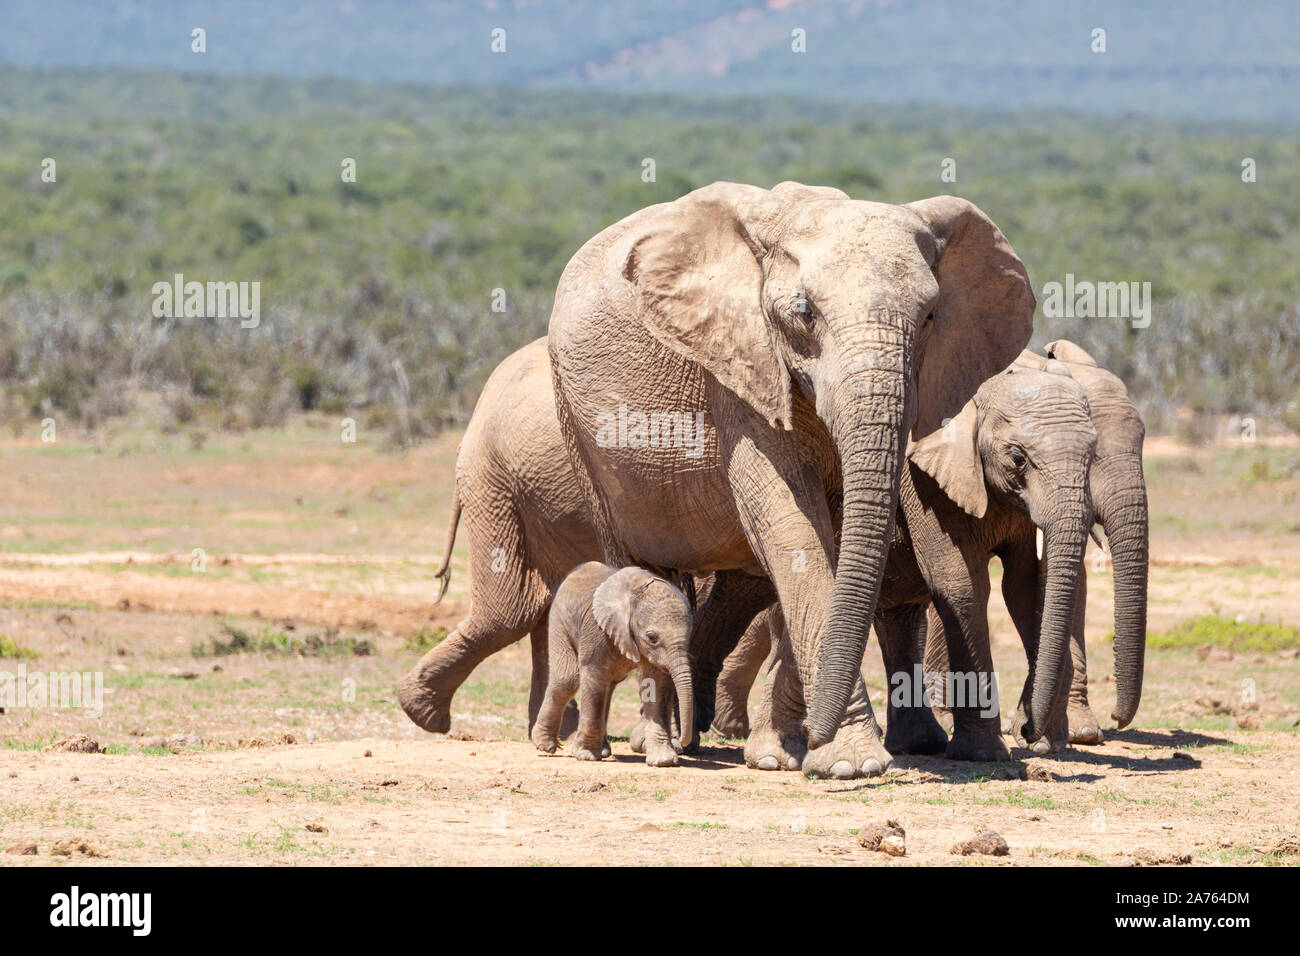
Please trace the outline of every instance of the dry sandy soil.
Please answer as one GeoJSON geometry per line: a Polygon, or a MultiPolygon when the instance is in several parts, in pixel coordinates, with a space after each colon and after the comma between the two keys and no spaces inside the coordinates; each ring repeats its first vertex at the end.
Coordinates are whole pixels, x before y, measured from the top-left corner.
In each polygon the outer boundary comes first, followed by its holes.
{"type": "MultiPolygon", "coordinates": [[[[648,769],[625,743],[637,711],[631,687],[619,688],[613,710],[614,758],[594,765],[537,753],[525,739],[529,649],[519,644],[481,666],[457,696],[450,737],[424,735],[395,706],[393,687],[421,652],[411,635],[433,636],[459,619],[468,576],[461,550],[447,602],[431,607],[432,565],[443,540],[455,437],[408,454],[333,442],[327,425],[309,420],[292,432],[211,439],[202,449],[183,439],[125,433],[52,447],[21,441],[0,443],[0,634],[33,656],[0,660],[0,671],[92,671],[104,675],[104,713],[14,706],[0,716],[0,864],[157,863],[882,864],[1300,863],[1300,662],[1293,647],[1247,652],[1217,646],[1149,651],[1145,693],[1136,728],[1107,734],[1105,745],[998,765],[903,757],[883,780],[838,782],[744,769],[740,742],[707,738],[705,751],[674,769],[648,769]],[[857,830],[888,819],[905,828],[907,855],[896,859],[858,846],[857,830]],[[1008,856],[955,856],[949,850],[979,826],[995,828],[1011,847],[1008,856]],[[255,653],[217,654],[234,627],[272,647],[255,653]],[[48,752],[44,747],[87,733],[104,753],[48,752]],[[315,638],[327,645],[318,652],[287,650],[315,638]]],[[[1153,506],[1152,632],[1201,614],[1293,625],[1300,623],[1300,485],[1294,448],[1191,449],[1158,442],[1147,455],[1153,506]]],[[[1104,554],[1089,559],[1091,692],[1100,716],[1114,700],[1110,649],[1111,581],[1104,554]]],[[[1024,678],[1023,654],[995,591],[991,615],[1005,711],[1024,678]]],[[[879,713],[883,712],[884,678],[873,641],[863,670],[879,713]]]]}

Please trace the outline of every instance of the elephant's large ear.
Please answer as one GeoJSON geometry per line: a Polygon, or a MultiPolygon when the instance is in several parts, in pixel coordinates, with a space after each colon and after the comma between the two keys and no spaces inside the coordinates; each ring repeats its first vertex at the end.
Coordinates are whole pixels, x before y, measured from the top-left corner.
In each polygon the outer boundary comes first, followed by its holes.
{"type": "Polygon", "coordinates": [[[1045,351],[1048,357],[1075,364],[1095,367],[1099,367],[1095,359],[1081,347],[1067,340],[1057,340],[1047,344],[1045,351]]]}
{"type": "Polygon", "coordinates": [[[847,193],[834,187],[818,186],[810,186],[793,181],[784,181],[773,187],[772,193],[780,197],[798,201],[811,200],[845,200],[850,199],[847,193]]]}
{"type": "Polygon", "coordinates": [[[630,567],[616,572],[599,585],[593,594],[592,605],[593,616],[597,624],[610,638],[619,652],[632,661],[639,662],[641,657],[632,629],[632,615],[638,591],[654,580],[654,575],[642,568],[630,567]]]}
{"type": "Polygon", "coordinates": [[[1026,269],[1000,230],[976,205],[953,196],[940,196],[907,204],[927,224],[936,241],[933,271],[940,290],[933,316],[933,324],[919,373],[919,404],[915,435],[930,435],[945,418],[956,416],[984,380],[1008,367],[1031,339],[1035,302],[1026,269]]]}
{"type": "Polygon", "coordinates": [[[940,429],[909,445],[907,456],[912,463],[933,478],[947,496],[967,513],[977,518],[983,517],[987,508],[987,492],[977,444],[977,427],[978,413],[976,403],[972,400],[965,404],[957,416],[947,421],[940,429]]]}
{"type": "Polygon", "coordinates": [[[785,201],[758,187],[716,182],[666,205],[662,212],[650,218],[633,241],[622,274],[636,286],[639,318],[660,342],[682,356],[695,361],[771,423],[789,429],[792,421],[792,392],[789,374],[761,305],[762,270],[759,262],[767,253],[750,229],[754,218],[772,215],[785,201]]]}

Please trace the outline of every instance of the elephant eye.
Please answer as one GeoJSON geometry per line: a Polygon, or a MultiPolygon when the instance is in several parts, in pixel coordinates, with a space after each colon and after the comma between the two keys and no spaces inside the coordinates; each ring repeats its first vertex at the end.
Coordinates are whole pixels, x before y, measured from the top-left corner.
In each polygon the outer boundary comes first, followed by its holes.
{"type": "Polygon", "coordinates": [[[645,635],[646,642],[652,645],[658,644],[659,638],[658,632],[653,631],[648,631],[645,635]]]}
{"type": "Polygon", "coordinates": [[[1022,468],[1025,464],[1027,460],[1026,454],[1022,448],[1012,444],[1008,449],[1008,453],[1011,459],[1017,468],[1022,468]]]}

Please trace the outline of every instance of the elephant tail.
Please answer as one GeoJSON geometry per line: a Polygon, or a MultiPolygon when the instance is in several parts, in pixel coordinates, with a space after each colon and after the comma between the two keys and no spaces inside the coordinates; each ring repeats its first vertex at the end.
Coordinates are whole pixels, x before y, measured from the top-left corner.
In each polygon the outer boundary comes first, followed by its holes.
{"type": "Polygon", "coordinates": [[[435,601],[435,605],[443,599],[450,583],[451,571],[451,560],[462,509],[461,501],[458,488],[453,493],[451,514],[445,549],[441,562],[435,573],[440,582],[439,592],[435,601]]]}

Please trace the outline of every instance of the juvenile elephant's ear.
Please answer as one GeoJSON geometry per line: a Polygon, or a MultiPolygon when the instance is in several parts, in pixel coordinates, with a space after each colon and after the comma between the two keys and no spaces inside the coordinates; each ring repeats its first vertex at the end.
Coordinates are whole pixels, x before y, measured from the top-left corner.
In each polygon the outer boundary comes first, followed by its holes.
{"type": "Polygon", "coordinates": [[[632,661],[639,662],[641,655],[632,631],[632,615],[638,593],[656,578],[650,572],[638,567],[629,567],[616,572],[599,585],[593,594],[592,605],[593,616],[597,624],[610,638],[619,652],[632,661]]]}
{"type": "Polygon", "coordinates": [[[1001,231],[976,205],[953,196],[940,196],[907,204],[926,223],[935,240],[933,272],[939,286],[939,298],[933,313],[933,325],[918,375],[918,414],[914,434],[927,435],[938,428],[943,419],[956,416],[984,380],[1008,367],[1027,344],[1032,334],[1035,300],[1026,269],[1001,231]]]}
{"type": "Polygon", "coordinates": [[[650,219],[634,239],[622,273],[637,289],[639,318],[660,343],[700,365],[775,426],[792,427],[792,392],[789,374],[761,305],[762,259],[767,253],[751,229],[757,220],[770,216],[788,201],[757,187],[717,182],[674,201],[650,219]]]}
{"type": "Polygon", "coordinates": [[[947,496],[964,511],[976,518],[983,517],[987,508],[987,494],[982,466],[977,445],[977,429],[978,411],[975,402],[971,399],[954,418],[949,420],[938,430],[909,445],[907,456],[912,463],[933,478],[947,496]]]}
{"type": "Polygon", "coordinates": [[[1092,356],[1079,346],[1067,340],[1057,340],[1047,344],[1045,351],[1050,358],[1079,365],[1098,367],[1098,363],[1092,356]]]}

